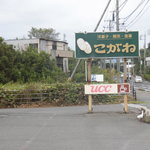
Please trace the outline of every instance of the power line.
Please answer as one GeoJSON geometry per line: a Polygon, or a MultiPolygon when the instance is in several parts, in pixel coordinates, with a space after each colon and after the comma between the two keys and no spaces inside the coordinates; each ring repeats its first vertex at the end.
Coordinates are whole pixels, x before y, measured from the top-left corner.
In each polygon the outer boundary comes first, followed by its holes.
{"type": "MultiPolygon", "coordinates": [[[[100,19],[97,24],[95,30],[94,28],[94,32],[96,32],[105,14],[108,8],[111,1],[112,0],[109,0],[105,9],[100,19]]],[[[77,63],[71,75],[68,79],[70,81],[71,81],[76,71],[78,66],[79,66],[81,59],[78,59],[77,63]]]]}
{"type": "MultiPolygon", "coordinates": [[[[137,19],[141,14],[142,13],[149,2],[150,0],[148,0],[145,4],[142,9],[137,15],[127,26],[133,25],[136,21],[137,19]]],[[[143,12],[142,16],[144,14],[143,12]]]]}
{"type": "MultiPolygon", "coordinates": [[[[115,19],[116,17],[115,16],[116,8],[111,8],[111,10],[108,10],[107,15],[108,16],[104,15],[107,17],[104,18],[104,22],[103,29],[105,32],[105,29],[109,29],[109,31],[113,29],[114,27],[113,23],[114,24],[115,23],[115,19]],[[108,14],[109,11],[109,16],[108,14]]],[[[113,0],[115,1],[117,0],[113,0]]],[[[125,0],[125,1],[126,1],[127,0],[125,0]]],[[[115,5],[115,7],[116,7],[116,6],[115,5]]],[[[120,8],[120,7],[119,6],[119,8],[120,8]]]]}
{"type": "Polygon", "coordinates": [[[94,32],[96,32],[105,14],[107,9],[108,9],[108,8],[110,4],[111,0],[109,0],[105,9],[100,19],[97,24],[95,30],[94,28],[94,32]]]}
{"type": "Polygon", "coordinates": [[[141,0],[141,1],[135,9],[126,17],[125,16],[125,21],[123,22],[126,22],[138,9],[144,2],[146,0],[141,0]]]}
{"type": "Polygon", "coordinates": [[[120,11],[124,8],[128,1],[129,0],[126,0],[123,2],[122,3],[119,7],[119,11],[120,11]]]}

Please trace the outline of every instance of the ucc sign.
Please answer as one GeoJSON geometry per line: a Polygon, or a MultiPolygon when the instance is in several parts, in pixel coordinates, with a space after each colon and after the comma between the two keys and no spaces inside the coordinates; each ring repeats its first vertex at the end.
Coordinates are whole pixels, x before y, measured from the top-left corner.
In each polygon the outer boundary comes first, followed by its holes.
{"type": "Polygon", "coordinates": [[[130,85],[127,83],[123,83],[125,84],[97,84],[85,85],[85,94],[125,94],[130,92],[130,85]]]}
{"type": "Polygon", "coordinates": [[[109,57],[125,57],[123,58],[132,57],[138,57],[139,55],[138,35],[138,32],[99,32],[96,32],[92,33],[76,33],[76,57],[79,58],[90,58],[109,57]]]}

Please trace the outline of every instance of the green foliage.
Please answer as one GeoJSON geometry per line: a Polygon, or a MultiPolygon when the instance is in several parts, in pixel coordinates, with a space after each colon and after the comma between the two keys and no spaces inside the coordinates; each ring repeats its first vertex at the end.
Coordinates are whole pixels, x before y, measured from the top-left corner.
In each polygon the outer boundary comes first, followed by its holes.
{"type": "Polygon", "coordinates": [[[146,69],[146,74],[150,74],[150,66],[147,66],[146,69]]]}
{"type": "Polygon", "coordinates": [[[54,29],[52,28],[37,28],[33,27],[32,27],[30,32],[29,30],[29,36],[28,34],[29,38],[41,38],[54,40],[58,40],[59,33],[56,33],[54,29]]]}
{"type": "Polygon", "coordinates": [[[9,79],[13,77],[13,80],[16,80],[14,73],[16,73],[15,70],[15,66],[14,68],[15,63],[16,55],[17,54],[14,49],[11,48],[13,47],[6,45],[8,44],[4,43],[2,37],[0,40],[0,83],[5,83],[11,80],[9,79]]]}
{"type": "Polygon", "coordinates": [[[134,71],[136,75],[140,75],[140,58],[135,58],[134,60],[135,68],[134,66],[134,71]]]}
{"type": "Polygon", "coordinates": [[[149,81],[150,81],[150,74],[144,74],[144,79],[145,79],[149,81]]]}
{"type": "Polygon", "coordinates": [[[66,79],[66,75],[56,66],[56,62],[53,60],[51,60],[49,55],[42,51],[43,52],[37,53],[39,52],[35,49],[30,48],[30,47],[25,51],[19,52],[21,51],[16,51],[10,46],[9,46],[2,41],[2,38],[0,41],[0,83],[4,83],[3,84],[13,81],[14,82],[24,82],[22,83],[31,82],[36,82],[38,81],[51,83],[56,82],[64,82],[66,79]]]}
{"type": "MultiPolygon", "coordinates": [[[[97,62],[95,60],[92,65],[92,74],[103,74],[104,76],[104,81],[107,82],[113,82],[113,76],[116,75],[116,71],[114,70],[106,69],[102,69],[97,66],[99,66],[97,62]]],[[[83,60],[82,59],[79,65],[73,78],[73,81],[78,82],[85,82],[85,61],[83,60]]],[[[73,58],[70,58],[69,61],[69,68],[71,73],[73,72],[73,68],[74,69],[77,62],[77,59],[73,58]]]]}
{"type": "Polygon", "coordinates": [[[115,70],[105,69],[98,68],[98,67],[93,65],[92,68],[92,74],[103,74],[104,76],[104,80],[105,82],[112,83],[113,81],[113,76],[116,75],[116,71],[115,70]]]}
{"type": "Polygon", "coordinates": [[[144,79],[145,79],[149,81],[150,81],[150,66],[147,66],[145,70],[144,79]]]}
{"type": "MultiPolygon", "coordinates": [[[[135,70],[134,69],[135,73],[135,74],[140,75],[140,70],[141,68],[141,73],[144,73],[144,54],[145,52],[145,57],[150,57],[150,49],[149,48],[145,50],[143,49],[140,50],[140,58],[134,58],[135,70]],[[142,64],[139,63],[143,62],[142,63],[142,64]]],[[[147,69],[149,68],[146,68],[145,72],[146,71],[147,74],[147,69]]]]}
{"type": "MultiPolygon", "coordinates": [[[[10,84],[7,84],[7,85],[0,88],[0,107],[16,107],[22,104],[28,104],[37,103],[44,104],[48,105],[48,104],[57,106],[72,105],[80,105],[87,104],[88,102],[87,98],[88,96],[84,94],[84,84],[70,83],[59,83],[47,85],[39,83],[29,83],[31,84],[27,84],[19,86],[20,85],[15,84],[15,86],[10,84]],[[17,89],[13,90],[12,91],[12,87],[15,87],[16,85],[17,89]],[[8,88],[11,87],[10,89],[8,88]]],[[[115,98],[116,99],[114,96],[106,95],[94,95],[93,98],[94,104],[107,103],[115,102],[115,98]]]]}

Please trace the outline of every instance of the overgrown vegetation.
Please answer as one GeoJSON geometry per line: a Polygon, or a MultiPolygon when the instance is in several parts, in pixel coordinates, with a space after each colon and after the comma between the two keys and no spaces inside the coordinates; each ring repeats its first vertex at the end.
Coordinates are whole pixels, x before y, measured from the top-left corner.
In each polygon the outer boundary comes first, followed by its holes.
{"type": "MultiPolygon", "coordinates": [[[[142,49],[140,51],[140,57],[138,58],[134,58],[134,63],[135,65],[134,70],[136,75],[141,75],[145,78],[143,79],[150,80],[150,76],[149,78],[150,74],[150,66],[146,66],[145,66],[145,70],[144,67],[144,60],[145,60],[144,57],[144,55],[146,59],[146,57],[150,57],[150,48],[149,46],[146,50],[142,49]]],[[[146,63],[145,61],[145,65],[146,65],[146,63]]]]}
{"type": "MultiPolygon", "coordinates": [[[[16,88],[12,87],[8,84],[0,87],[0,107],[19,107],[25,104],[29,105],[36,104],[39,106],[45,106],[49,105],[56,106],[78,105],[82,105],[87,104],[88,100],[87,99],[87,95],[84,94],[84,84],[82,83],[79,84],[75,83],[59,83],[47,85],[39,83],[31,83],[29,84],[24,84],[21,86],[16,84],[16,88]]],[[[111,103],[118,102],[115,96],[107,95],[95,95],[94,97],[93,95],[94,104],[107,103],[111,103]]]]}
{"type": "MultiPolygon", "coordinates": [[[[104,76],[104,82],[109,83],[115,82],[114,81],[114,76],[116,76],[117,72],[113,69],[106,69],[100,68],[98,64],[98,60],[95,60],[92,65],[92,74],[103,74],[104,76]]],[[[73,79],[74,82],[86,82],[85,71],[85,60],[82,60],[80,63],[79,67],[78,67],[74,76],[73,79]]],[[[75,66],[77,62],[77,59],[73,58],[70,58],[69,61],[69,65],[70,73],[72,73],[75,66]]]]}
{"type": "MultiPolygon", "coordinates": [[[[44,52],[38,52],[37,50],[30,47],[25,51],[16,51],[10,46],[3,42],[3,38],[0,38],[0,107],[16,107],[20,106],[24,104],[32,104],[32,103],[40,105],[47,105],[49,104],[58,106],[87,104],[87,97],[84,93],[84,85],[86,81],[85,78],[85,62],[81,61],[80,65],[77,70],[75,75],[73,78],[72,82],[68,83],[67,80],[74,68],[77,60],[74,58],[69,59],[69,66],[70,74],[65,74],[62,70],[57,67],[55,60],[51,60],[49,55],[44,52]]],[[[105,83],[109,83],[113,82],[113,78],[116,73],[114,70],[100,69],[94,61],[92,68],[92,74],[104,74],[104,79],[105,83]]],[[[104,103],[109,103],[115,101],[116,97],[107,95],[94,95],[93,98],[95,104],[104,103]]]]}
{"type": "Polygon", "coordinates": [[[62,71],[62,70],[57,67],[55,61],[50,59],[50,56],[44,52],[39,52],[35,49],[30,48],[30,47],[25,51],[16,51],[10,46],[3,42],[3,40],[1,37],[0,42],[0,83],[4,84],[10,82],[18,82],[23,83],[30,82],[34,82],[38,81],[50,83],[58,82],[62,82],[66,80],[66,76],[62,71]]]}

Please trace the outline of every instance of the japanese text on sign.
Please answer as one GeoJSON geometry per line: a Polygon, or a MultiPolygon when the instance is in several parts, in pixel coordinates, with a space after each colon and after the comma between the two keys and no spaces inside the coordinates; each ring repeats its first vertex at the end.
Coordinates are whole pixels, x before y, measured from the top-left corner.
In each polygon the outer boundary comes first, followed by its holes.
{"type": "Polygon", "coordinates": [[[120,44],[108,44],[110,45],[100,44],[94,45],[95,51],[96,53],[101,54],[108,53],[106,54],[113,53],[121,53],[119,52],[128,53],[134,53],[136,49],[136,46],[134,44],[130,44],[128,43],[124,44],[118,43],[120,44]]]}
{"type": "Polygon", "coordinates": [[[76,33],[76,58],[102,58],[107,57],[105,58],[112,57],[110,58],[122,57],[126,58],[131,57],[139,57],[139,44],[138,33],[137,31],[133,31],[131,32],[102,32],[84,33],[76,33]]]}

